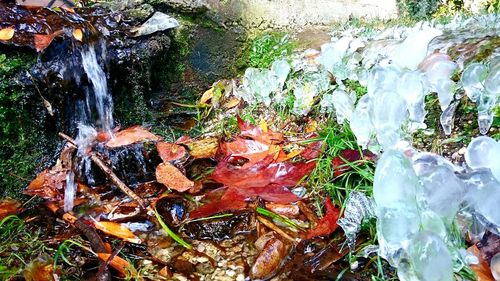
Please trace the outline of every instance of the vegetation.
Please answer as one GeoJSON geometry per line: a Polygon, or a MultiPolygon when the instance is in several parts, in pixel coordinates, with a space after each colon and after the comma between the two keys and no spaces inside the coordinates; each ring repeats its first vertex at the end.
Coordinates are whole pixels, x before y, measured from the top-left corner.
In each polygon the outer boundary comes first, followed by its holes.
{"type": "Polygon", "coordinates": [[[268,32],[258,35],[252,39],[246,52],[239,64],[243,68],[251,67],[260,68],[269,68],[276,59],[282,58],[291,55],[296,46],[288,34],[281,32],[268,32]]]}
{"type": "MultiPolygon", "coordinates": [[[[16,81],[16,75],[27,69],[29,65],[33,62],[33,58],[25,55],[0,53],[0,168],[0,186],[3,187],[4,195],[13,196],[19,196],[19,192],[24,185],[29,182],[33,174],[39,159],[44,152],[39,149],[44,140],[40,133],[44,125],[40,119],[45,112],[37,112],[38,107],[33,106],[33,103],[37,103],[42,104],[40,97],[26,92],[23,89],[16,81]]],[[[43,106],[39,111],[44,111],[43,106]]]]}

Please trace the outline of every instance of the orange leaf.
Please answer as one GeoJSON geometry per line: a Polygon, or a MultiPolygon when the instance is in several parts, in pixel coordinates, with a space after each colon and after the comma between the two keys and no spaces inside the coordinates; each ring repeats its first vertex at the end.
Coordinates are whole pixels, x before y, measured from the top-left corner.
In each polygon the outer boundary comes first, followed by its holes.
{"type": "Polygon", "coordinates": [[[155,135],[150,132],[145,128],[137,125],[123,130],[117,133],[114,138],[113,138],[106,143],[107,148],[115,148],[132,144],[140,142],[151,141],[158,141],[161,139],[155,135]]]}
{"type": "Polygon", "coordinates": [[[77,28],[78,29],[74,29],[72,34],[75,39],[81,42],[82,42],[83,38],[83,34],[82,30],[77,28]]]}
{"type": "Polygon", "coordinates": [[[53,264],[46,261],[42,259],[37,259],[28,264],[23,272],[23,276],[25,280],[40,281],[53,281],[54,279],[54,275],[53,264]]]}
{"type": "Polygon", "coordinates": [[[18,208],[21,206],[20,202],[10,199],[4,199],[0,201],[0,220],[10,215],[17,213],[18,208]]]}
{"type": "Polygon", "coordinates": [[[62,195],[61,191],[64,189],[66,178],[66,171],[54,171],[44,170],[43,172],[39,173],[37,177],[30,183],[24,193],[31,196],[36,195],[41,197],[45,199],[49,199],[54,200],[62,199],[62,195]]]}
{"type": "Polygon", "coordinates": [[[160,157],[164,162],[167,162],[177,160],[182,158],[186,153],[186,149],[182,146],[176,144],[164,142],[158,142],[156,146],[160,157]]]}
{"type": "Polygon", "coordinates": [[[11,40],[14,35],[15,31],[13,27],[7,27],[9,28],[0,29],[0,40],[5,41],[11,40]]]}
{"type": "Polygon", "coordinates": [[[227,109],[230,109],[235,107],[239,105],[240,104],[240,100],[237,98],[233,98],[231,99],[225,103],[224,103],[223,107],[227,109]]]}
{"type": "Polygon", "coordinates": [[[136,236],[126,227],[121,224],[113,222],[105,221],[95,221],[94,219],[93,223],[96,228],[102,231],[107,234],[123,239],[123,240],[131,243],[140,244],[141,240],[136,236]]]}
{"type": "Polygon", "coordinates": [[[491,271],[490,266],[489,266],[487,261],[483,258],[480,251],[476,245],[473,245],[467,249],[467,252],[477,257],[480,263],[476,264],[470,265],[470,267],[475,273],[477,277],[477,281],[494,281],[494,279],[491,273],[491,271]]]}
{"type": "Polygon", "coordinates": [[[187,145],[190,151],[191,158],[192,157],[196,159],[205,158],[210,158],[214,157],[217,151],[219,142],[217,138],[211,137],[203,139],[196,141],[191,142],[187,145]]]}
{"type": "Polygon", "coordinates": [[[163,184],[168,187],[177,191],[182,192],[186,191],[194,186],[194,182],[185,177],[183,173],[182,173],[174,166],[168,162],[166,162],[161,164],[157,167],[156,172],[157,181],[163,184]]]}
{"type": "MultiPolygon", "coordinates": [[[[118,256],[114,256],[112,260],[110,262],[109,260],[109,265],[119,272],[121,276],[125,276],[130,275],[133,277],[137,276],[137,272],[135,269],[129,262],[118,256]]],[[[107,253],[97,253],[97,256],[103,261],[107,262],[111,256],[111,254],[107,253]]]]}

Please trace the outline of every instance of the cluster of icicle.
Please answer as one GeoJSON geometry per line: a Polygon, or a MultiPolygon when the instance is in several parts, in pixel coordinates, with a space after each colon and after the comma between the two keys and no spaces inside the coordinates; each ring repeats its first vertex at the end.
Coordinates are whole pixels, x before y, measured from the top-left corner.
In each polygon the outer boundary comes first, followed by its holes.
{"type": "MultiPolygon", "coordinates": [[[[348,200],[345,215],[340,223],[351,241],[359,228],[361,220],[374,214],[377,218],[379,254],[397,268],[400,279],[404,281],[416,281],[453,280],[453,273],[458,271],[466,264],[478,263],[477,259],[458,247],[462,244],[460,238],[452,234],[459,220],[461,231],[479,239],[486,229],[500,235],[500,213],[497,206],[500,201],[500,161],[496,158],[500,153],[500,144],[489,137],[478,137],[471,142],[466,153],[466,165],[459,167],[442,157],[434,154],[416,151],[409,142],[409,134],[425,127],[425,96],[436,93],[443,113],[439,119],[446,135],[452,132],[454,113],[464,92],[476,105],[480,132],[485,135],[492,125],[494,108],[500,102],[500,53],[493,54],[486,62],[465,65],[461,57],[454,61],[445,53],[457,40],[433,40],[451,30],[466,37],[488,36],[500,30],[499,15],[484,15],[468,19],[457,18],[447,25],[421,23],[413,27],[393,27],[377,34],[356,30],[348,30],[322,47],[320,51],[308,50],[292,58],[291,62],[284,60],[276,61],[270,70],[252,68],[247,70],[237,94],[250,104],[262,103],[267,105],[283,103],[287,92],[294,95],[293,113],[305,116],[319,97],[322,112],[335,113],[339,124],[347,120],[360,146],[382,154],[377,164],[374,183],[374,205],[370,207],[369,199],[359,193],[348,200]],[[341,83],[347,80],[358,81],[360,85],[367,87],[367,94],[359,98],[341,83]],[[452,76],[462,72],[459,82],[452,81],[452,76]],[[337,80],[334,87],[331,82],[333,76],[337,80]]],[[[491,269],[500,266],[491,264],[491,269]]],[[[498,263],[500,258],[491,261],[498,263]]]]}

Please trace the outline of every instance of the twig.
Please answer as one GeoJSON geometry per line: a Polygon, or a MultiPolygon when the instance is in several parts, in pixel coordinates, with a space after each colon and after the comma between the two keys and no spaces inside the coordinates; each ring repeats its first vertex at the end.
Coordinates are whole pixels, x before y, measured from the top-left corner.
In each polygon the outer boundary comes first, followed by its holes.
{"type": "MultiPolygon", "coordinates": [[[[94,153],[91,153],[91,159],[106,175],[118,188],[128,196],[139,204],[141,208],[150,211],[147,207],[147,205],[143,199],[141,198],[133,191],[113,172],[111,168],[109,168],[103,160],[94,153]]],[[[72,145],[76,147],[77,146],[73,138],[63,133],[59,133],[59,136],[67,141],[72,145]]]]}
{"type": "Polygon", "coordinates": [[[262,217],[258,216],[257,218],[259,222],[260,222],[264,225],[270,229],[274,231],[281,236],[286,239],[290,241],[295,244],[300,242],[302,240],[299,238],[294,238],[278,227],[270,221],[262,217]]]}

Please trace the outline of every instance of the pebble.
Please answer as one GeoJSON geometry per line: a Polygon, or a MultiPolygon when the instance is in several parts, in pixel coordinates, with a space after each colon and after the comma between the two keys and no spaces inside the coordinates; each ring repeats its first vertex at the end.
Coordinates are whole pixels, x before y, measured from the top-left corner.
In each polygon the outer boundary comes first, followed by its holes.
{"type": "Polygon", "coordinates": [[[463,147],[457,152],[461,155],[465,155],[465,154],[467,150],[467,148],[465,147],[463,147]]]}

